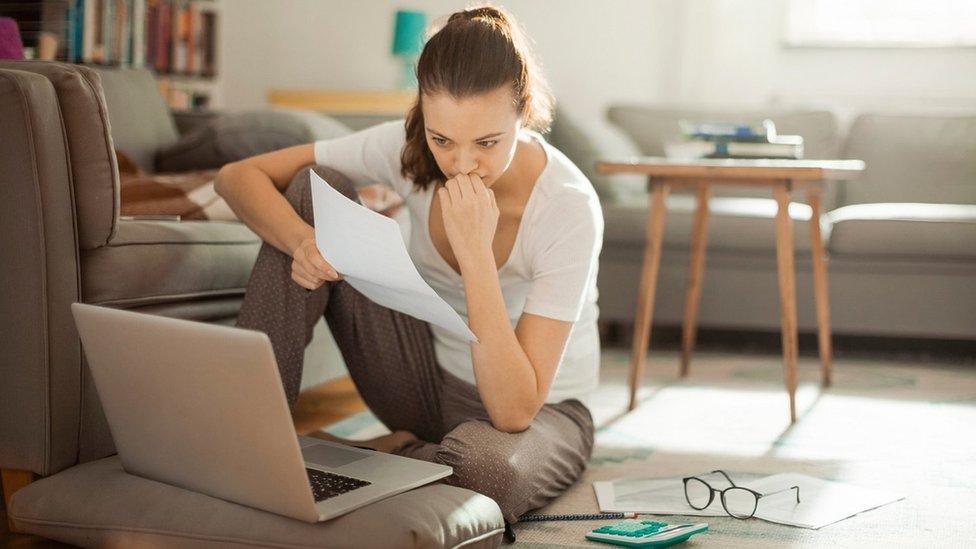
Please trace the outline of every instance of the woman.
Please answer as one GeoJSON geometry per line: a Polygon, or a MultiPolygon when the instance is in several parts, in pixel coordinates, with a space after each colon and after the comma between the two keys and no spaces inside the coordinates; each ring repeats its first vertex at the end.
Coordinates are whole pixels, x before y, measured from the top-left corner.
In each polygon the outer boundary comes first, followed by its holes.
{"type": "Polygon", "coordinates": [[[548,129],[552,103],[544,80],[511,16],[498,8],[482,7],[455,13],[426,44],[418,63],[419,98],[404,120],[382,124],[341,138],[288,148],[230,164],[219,173],[216,188],[242,220],[265,240],[255,265],[237,325],[263,331],[271,338],[289,402],[297,400],[304,351],[317,319],[324,314],[358,390],[369,407],[393,433],[358,445],[453,466],[450,482],[495,498],[508,522],[558,496],[581,476],[593,445],[593,420],[580,399],[596,387],[599,362],[595,279],[604,223],[596,194],[583,173],[532,129],[548,129]],[[422,276],[467,322],[479,341],[471,344],[435,326],[375,304],[347,284],[315,247],[309,180],[309,164],[332,186],[356,201],[356,189],[382,182],[402,196],[411,215],[410,255],[422,276]]]}

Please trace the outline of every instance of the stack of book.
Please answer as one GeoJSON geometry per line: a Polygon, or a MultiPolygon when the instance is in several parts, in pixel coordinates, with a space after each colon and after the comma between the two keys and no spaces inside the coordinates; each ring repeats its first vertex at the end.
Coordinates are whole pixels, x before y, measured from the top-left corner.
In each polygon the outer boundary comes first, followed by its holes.
{"type": "Polygon", "coordinates": [[[720,122],[696,123],[685,121],[679,123],[682,131],[683,141],[665,145],[666,156],[670,158],[692,159],[701,158],[768,158],[799,159],[803,158],[803,137],[798,135],[778,135],[773,121],[768,119],[763,121],[761,126],[720,122]]]}
{"type": "Polygon", "coordinates": [[[217,13],[215,0],[38,0],[12,3],[0,3],[0,15],[13,17],[22,31],[23,41],[30,57],[70,62],[129,67],[151,67],[157,74],[212,77],[216,75],[217,13]],[[47,41],[54,43],[54,48],[40,47],[47,41]]]}

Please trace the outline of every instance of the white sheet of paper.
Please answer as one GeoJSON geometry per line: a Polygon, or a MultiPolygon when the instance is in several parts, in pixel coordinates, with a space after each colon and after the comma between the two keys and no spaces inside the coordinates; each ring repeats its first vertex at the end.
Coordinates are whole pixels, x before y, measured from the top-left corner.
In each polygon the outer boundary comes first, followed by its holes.
{"type": "Polygon", "coordinates": [[[905,497],[888,491],[864,488],[845,483],[824,480],[796,473],[781,473],[744,484],[761,493],[772,492],[791,486],[800,486],[800,503],[796,504],[795,491],[785,492],[760,499],[756,515],[759,518],[777,523],[816,529],[904,498],[905,497]]]}
{"type": "Polygon", "coordinates": [[[316,244],[323,257],[357,290],[376,303],[434,324],[469,341],[477,341],[476,337],[457,312],[432,289],[420,275],[408,254],[397,222],[356,203],[335,190],[313,171],[311,178],[316,244]]]}
{"type": "Polygon", "coordinates": [[[693,509],[686,500],[681,476],[668,478],[622,478],[611,481],[598,481],[593,483],[601,512],[631,512],[651,514],[677,514],[695,516],[721,516],[727,513],[719,506],[717,512],[712,506],[700,511],[693,509]]]}
{"type": "MultiPolygon", "coordinates": [[[[784,473],[736,483],[762,493],[773,492],[792,486],[800,486],[800,503],[796,504],[795,491],[787,491],[760,499],[755,517],[771,522],[813,529],[817,529],[866,511],[900,500],[905,497],[890,492],[859,487],[844,483],[823,480],[797,473],[784,473]]],[[[727,516],[717,493],[711,505],[700,511],[691,508],[685,498],[681,477],[665,478],[622,478],[611,481],[593,482],[601,512],[631,512],[666,515],[714,516],[727,516]]],[[[727,482],[717,479],[713,486],[718,489],[728,487],[727,482]]]]}

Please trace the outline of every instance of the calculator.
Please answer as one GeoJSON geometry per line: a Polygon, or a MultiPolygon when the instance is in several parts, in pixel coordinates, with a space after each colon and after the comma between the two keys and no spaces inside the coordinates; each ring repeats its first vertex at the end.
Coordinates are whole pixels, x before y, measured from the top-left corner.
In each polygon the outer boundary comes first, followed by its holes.
{"type": "Polygon", "coordinates": [[[650,520],[630,519],[597,528],[586,534],[585,539],[606,543],[635,548],[659,548],[683,542],[695,534],[706,532],[709,528],[706,523],[690,524],[671,524],[650,520]]]}

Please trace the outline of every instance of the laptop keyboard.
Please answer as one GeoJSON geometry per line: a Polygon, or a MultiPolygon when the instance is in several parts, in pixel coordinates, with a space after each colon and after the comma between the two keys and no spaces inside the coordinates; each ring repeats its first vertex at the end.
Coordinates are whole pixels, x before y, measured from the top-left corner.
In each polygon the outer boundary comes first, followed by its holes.
{"type": "Polygon", "coordinates": [[[316,503],[371,484],[370,482],[361,480],[332,473],[324,472],[309,468],[305,468],[307,473],[313,493],[314,499],[316,503]]]}

